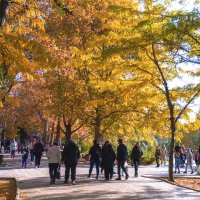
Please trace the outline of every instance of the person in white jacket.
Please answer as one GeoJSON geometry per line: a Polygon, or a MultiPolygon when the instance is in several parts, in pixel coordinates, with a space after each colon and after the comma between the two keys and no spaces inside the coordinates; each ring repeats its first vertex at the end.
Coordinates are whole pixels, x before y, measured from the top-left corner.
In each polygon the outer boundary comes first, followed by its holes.
{"type": "Polygon", "coordinates": [[[15,140],[14,138],[10,145],[11,158],[14,158],[15,157],[15,153],[17,149],[18,146],[16,141],[15,140]]]}
{"type": "Polygon", "coordinates": [[[187,174],[187,169],[189,165],[191,169],[191,174],[195,173],[194,172],[192,165],[193,159],[193,154],[191,150],[191,148],[187,148],[186,157],[187,162],[186,165],[185,172],[182,172],[187,174]]]}
{"type": "Polygon", "coordinates": [[[54,142],[53,144],[54,145],[50,147],[47,152],[47,157],[49,165],[49,170],[50,180],[50,184],[55,184],[56,177],[58,168],[61,163],[61,155],[60,150],[58,146],[58,143],[54,142]]]}

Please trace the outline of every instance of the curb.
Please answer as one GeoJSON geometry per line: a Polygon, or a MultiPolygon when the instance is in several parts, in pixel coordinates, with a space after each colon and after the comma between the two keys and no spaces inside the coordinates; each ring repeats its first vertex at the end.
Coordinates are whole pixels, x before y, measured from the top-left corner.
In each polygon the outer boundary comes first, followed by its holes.
{"type": "MultiPolygon", "coordinates": [[[[153,176],[155,177],[151,176],[152,177],[148,176],[142,175],[142,177],[147,178],[157,179],[164,182],[168,183],[172,185],[176,185],[175,186],[187,189],[192,190],[198,192],[200,192],[200,190],[195,189],[187,187],[188,186],[182,186],[177,184],[177,183],[169,181],[166,179],[168,177],[157,177],[153,176]]],[[[186,177],[174,177],[177,178],[188,178],[186,177]]],[[[195,177],[193,178],[199,179],[199,177],[195,177]]]]}

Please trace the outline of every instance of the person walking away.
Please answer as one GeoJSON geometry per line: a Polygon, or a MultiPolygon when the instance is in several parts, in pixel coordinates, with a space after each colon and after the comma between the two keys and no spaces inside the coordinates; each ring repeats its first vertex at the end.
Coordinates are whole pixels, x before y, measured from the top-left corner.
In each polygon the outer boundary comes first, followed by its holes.
{"type": "Polygon", "coordinates": [[[28,156],[29,152],[27,147],[25,144],[24,147],[22,149],[22,167],[26,168],[27,166],[28,160],[28,156]]]}
{"type": "Polygon", "coordinates": [[[173,173],[177,173],[177,169],[179,174],[180,172],[181,158],[181,153],[180,152],[176,152],[175,155],[175,172],[173,173]]]}
{"type": "Polygon", "coordinates": [[[102,153],[102,159],[104,166],[103,164],[104,170],[104,175],[106,180],[111,180],[113,176],[113,168],[116,157],[116,155],[113,149],[111,144],[109,143],[107,143],[106,147],[102,153]]]}
{"type": "Polygon", "coordinates": [[[166,165],[166,161],[167,151],[166,146],[163,144],[161,148],[161,166],[162,164],[166,165]]]}
{"type": "Polygon", "coordinates": [[[35,168],[40,167],[40,163],[43,151],[44,151],[42,143],[41,143],[39,138],[38,140],[37,138],[36,143],[34,146],[35,160],[35,168]]]}
{"type": "Polygon", "coordinates": [[[185,170],[186,171],[182,172],[187,174],[188,165],[189,167],[190,165],[191,173],[192,175],[194,172],[192,165],[193,160],[193,156],[190,146],[187,150],[186,155],[186,161],[187,161],[185,170]]]}
{"type": "Polygon", "coordinates": [[[160,160],[161,152],[159,146],[157,146],[156,149],[155,154],[156,162],[157,166],[155,167],[159,167],[160,165],[160,160]]]}
{"type": "Polygon", "coordinates": [[[78,161],[80,157],[80,152],[78,147],[75,143],[74,141],[70,140],[71,141],[67,142],[64,148],[62,155],[62,162],[64,162],[65,166],[65,179],[64,183],[67,184],[69,179],[70,171],[71,169],[71,181],[72,185],[75,185],[76,175],[76,169],[78,162],[78,161]]]}
{"type": "Polygon", "coordinates": [[[31,166],[33,164],[34,158],[34,150],[35,140],[32,140],[29,144],[28,146],[29,148],[31,159],[31,166]]]}
{"type": "Polygon", "coordinates": [[[122,169],[126,176],[125,175],[125,179],[126,181],[129,177],[127,170],[125,167],[125,162],[127,161],[128,155],[127,148],[125,144],[124,145],[122,139],[119,139],[118,142],[119,146],[118,144],[117,151],[117,162],[118,174],[118,178],[115,180],[121,180],[121,169],[122,169]]]}
{"type": "Polygon", "coordinates": [[[56,142],[54,142],[52,147],[49,148],[46,154],[48,161],[49,169],[50,181],[50,185],[55,184],[56,177],[58,168],[60,166],[61,162],[61,155],[60,150],[58,146],[58,143],[56,142]]]}
{"type": "Polygon", "coordinates": [[[100,160],[101,158],[101,149],[98,143],[97,144],[97,140],[94,140],[93,142],[93,146],[91,147],[89,151],[90,159],[90,165],[88,177],[90,178],[91,176],[94,165],[96,166],[96,179],[98,179],[99,175],[100,160]]]}
{"type": "Polygon", "coordinates": [[[139,163],[140,159],[143,154],[143,153],[140,147],[140,143],[138,141],[133,148],[132,151],[131,155],[131,159],[135,169],[135,177],[138,177],[138,171],[139,163]]]}
{"type": "Polygon", "coordinates": [[[10,146],[11,158],[13,158],[14,160],[16,149],[17,151],[17,143],[14,138],[10,144],[10,146]]]}
{"type": "Polygon", "coordinates": [[[106,141],[103,146],[102,148],[101,155],[102,160],[101,161],[100,165],[101,169],[101,173],[103,173],[104,167],[104,161],[102,157],[106,149],[108,144],[109,144],[109,141],[106,141]]]}

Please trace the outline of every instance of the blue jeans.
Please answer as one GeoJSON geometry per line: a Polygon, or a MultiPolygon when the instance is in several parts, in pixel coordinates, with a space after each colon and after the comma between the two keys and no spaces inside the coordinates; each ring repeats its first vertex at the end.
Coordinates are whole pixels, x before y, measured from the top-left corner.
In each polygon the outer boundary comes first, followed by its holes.
{"type": "Polygon", "coordinates": [[[180,169],[181,159],[179,158],[175,158],[175,173],[177,169],[180,174],[180,169]]]}
{"type": "Polygon", "coordinates": [[[94,165],[96,166],[96,178],[98,178],[99,174],[100,160],[90,160],[90,162],[89,175],[88,175],[90,178],[94,165]]]}

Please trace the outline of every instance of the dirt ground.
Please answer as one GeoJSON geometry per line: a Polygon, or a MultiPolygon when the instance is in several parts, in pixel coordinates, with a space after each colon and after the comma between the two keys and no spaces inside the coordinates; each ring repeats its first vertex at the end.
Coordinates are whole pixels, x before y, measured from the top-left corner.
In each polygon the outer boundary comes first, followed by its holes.
{"type": "MultiPolygon", "coordinates": [[[[200,178],[174,178],[175,183],[176,185],[185,187],[193,189],[200,191],[200,178]]],[[[165,181],[167,180],[165,179],[164,179],[165,181]]]]}
{"type": "Polygon", "coordinates": [[[0,200],[14,200],[16,195],[16,184],[14,180],[10,179],[0,179],[0,200]]]}

